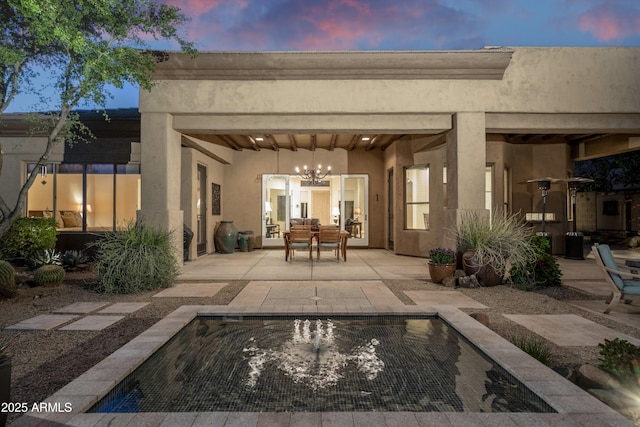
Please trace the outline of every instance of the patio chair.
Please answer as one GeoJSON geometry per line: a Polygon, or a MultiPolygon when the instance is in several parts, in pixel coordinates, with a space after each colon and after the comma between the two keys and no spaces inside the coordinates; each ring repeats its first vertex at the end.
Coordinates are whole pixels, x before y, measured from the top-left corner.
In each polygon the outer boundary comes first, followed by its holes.
{"type": "Polygon", "coordinates": [[[630,296],[640,296],[640,275],[626,267],[617,265],[608,244],[593,244],[592,250],[597,264],[602,270],[605,279],[612,289],[612,293],[605,302],[610,305],[603,312],[607,315],[615,305],[622,299],[626,299],[630,296]]]}
{"type": "Polygon", "coordinates": [[[339,227],[335,226],[320,226],[319,230],[317,250],[317,259],[320,260],[320,251],[323,249],[333,249],[335,252],[337,261],[339,262],[341,239],[340,231],[339,227]]]}
{"type": "Polygon", "coordinates": [[[309,259],[312,260],[312,232],[308,229],[299,229],[295,228],[290,230],[289,235],[288,252],[289,250],[289,260],[291,261],[296,250],[308,250],[309,254],[309,259]]]}

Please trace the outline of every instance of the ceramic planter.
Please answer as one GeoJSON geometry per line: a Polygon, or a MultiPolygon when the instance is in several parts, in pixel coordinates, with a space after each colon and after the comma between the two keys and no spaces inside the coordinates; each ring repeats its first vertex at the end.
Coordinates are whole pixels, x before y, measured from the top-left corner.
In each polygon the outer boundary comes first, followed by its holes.
{"type": "Polygon", "coordinates": [[[221,253],[226,254],[234,253],[235,248],[238,241],[238,232],[235,226],[232,221],[221,221],[220,225],[215,232],[214,239],[215,246],[217,250],[221,253]]]}
{"type": "Polygon", "coordinates": [[[445,278],[453,277],[456,269],[456,263],[446,264],[434,264],[430,262],[428,263],[431,280],[434,283],[441,284],[445,278]]]}

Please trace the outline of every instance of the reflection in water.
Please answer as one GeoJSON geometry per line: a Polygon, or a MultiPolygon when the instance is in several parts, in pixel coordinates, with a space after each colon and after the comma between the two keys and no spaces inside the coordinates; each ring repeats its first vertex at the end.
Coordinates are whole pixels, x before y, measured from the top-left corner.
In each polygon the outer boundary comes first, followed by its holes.
{"type": "Polygon", "coordinates": [[[437,318],[416,318],[397,316],[364,316],[360,317],[339,317],[327,320],[262,317],[234,317],[196,318],[131,374],[89,412],[104,410],[112,412],[196,412],[215,411],[238,412],[398,411],[429,412],[439,411],[456,412],[547,412],[552,410],[535,395],[515,382],[510,376],[476,351],[453,329],[437,318]]]}
{"type": "Polygon", "coordinates": [[[334,324],[330,319],[326,321],[326,333],[321,319],[316,320],[315,331],[312,338],[311,323],[308,319],[303,322],[299,319],[294,319],[292,337],[276,349],[263,349],[258,347],[254,337],[250,339],[252,345],[242,351],[250,355],[248,363],[250,370],[246,384],[250,387],[254,387],[268,362],[277,362],[277,369],[281,370],[296,383],[306,383],[313,391],[335,385],[343,376],[342,372],[349,362],[354,362],[359,372],[364,374],[367,380],[374,380],[384,367],[384,362],[376,355],[376,347],[380,342],[373,337],[367,344],[355,348],[348,354],[341,353],[335,343],[334,324]]]}

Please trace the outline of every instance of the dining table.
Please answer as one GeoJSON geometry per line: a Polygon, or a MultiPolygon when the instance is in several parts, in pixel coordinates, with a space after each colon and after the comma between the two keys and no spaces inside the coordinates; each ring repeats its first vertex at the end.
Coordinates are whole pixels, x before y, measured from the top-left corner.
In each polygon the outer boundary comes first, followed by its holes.
{"type": "MultiPolygon", "coordinates": [[[[340,233],[341,240],[340,245],[340,249],[342,257],[345,262],[347,261],[347,243],[350,236],[349,232],[345,230],[341,230],[340,233]]],[[[289,240],[290,230],[286,230],[282,232],[284,242],[285,254],[285,261],[288,261],[289,253],[289,240]]],[[[317,245],[318,241],[320,232],[318,231],[311,230],[312,242],[315,241],[317,245]]]]}

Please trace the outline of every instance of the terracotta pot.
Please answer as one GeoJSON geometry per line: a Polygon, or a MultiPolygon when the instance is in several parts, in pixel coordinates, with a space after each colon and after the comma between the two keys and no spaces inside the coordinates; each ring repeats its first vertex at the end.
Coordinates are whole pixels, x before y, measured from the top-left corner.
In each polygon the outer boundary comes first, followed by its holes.
{"type": "Polygon", "coordinates": [[[441,284],[445,278],[453,277],[456,269],[456,264],[434,264],[430,262],[428,263],[430,276],[433,283],[441,284]]]}

